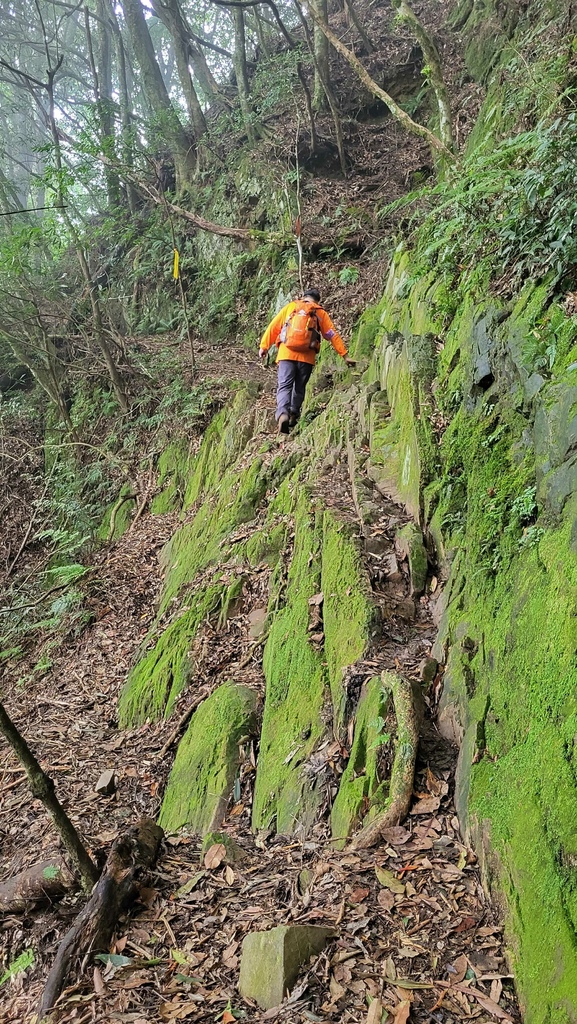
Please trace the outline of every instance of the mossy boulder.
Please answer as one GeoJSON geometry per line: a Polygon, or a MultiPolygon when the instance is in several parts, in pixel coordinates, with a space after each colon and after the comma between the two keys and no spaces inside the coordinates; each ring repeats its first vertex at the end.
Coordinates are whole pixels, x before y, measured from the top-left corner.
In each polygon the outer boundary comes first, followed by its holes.
{"type": "Polygon", "coordinates": [[[204,834],[217,828],[223,820],[239,764],[239,743],[254,733],[256,722],[257,693],[250,688],[228,682],[219,687],[200,705],[179,745],[163,801],[159,821],[164,830],[172,833],[184,825],[194,833],[204,834]]]}

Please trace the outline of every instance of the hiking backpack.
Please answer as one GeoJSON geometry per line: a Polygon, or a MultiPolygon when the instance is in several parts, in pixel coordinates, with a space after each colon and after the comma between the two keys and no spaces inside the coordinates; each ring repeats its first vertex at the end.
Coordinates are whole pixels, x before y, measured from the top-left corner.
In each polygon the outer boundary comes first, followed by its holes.
{"type": "Polygon", "coordinates": [[[318,352],[320,348],[321,335],[319,321],[315,310],[323,308],[311,302],[303,300],[296,302],[296,307],[285,323],[281,331],[280,340],[288,348],[296,353],[303,353],[311,351],[318,352]]]}

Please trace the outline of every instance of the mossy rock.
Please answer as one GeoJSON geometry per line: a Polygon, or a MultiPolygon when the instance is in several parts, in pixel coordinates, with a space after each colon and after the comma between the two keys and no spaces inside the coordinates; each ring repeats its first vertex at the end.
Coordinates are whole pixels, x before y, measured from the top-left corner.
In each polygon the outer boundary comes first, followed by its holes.
{"type": "Polygon", "coordinates": [[[159,456],[157,469],[158,473],[157,486],[159,491],[152,500],[151,511],[158,515],[181,509],[193,460],[190,454],[190,445],[187,439],[182,439],[170,443],[159,456]]]}
{"type": "Polygon", "coordinates": [[[154,720],[171,714],[176,699],[192,678],[193,666],[190,660],[191,647],[200,625],[209,616],[217,616],[224,622],[231,603],[237,598],[242,586],[242,578],[233,578],[230,584],[215,582],[199,590],[189,601],[189,608],[164,630],[150,651],[140,659],[130,673],[121,694],[119,702],[119,718],[121,726],[125,728],[141,724],[147,719],[154,720]]]}
{"type": "Polygon", "coordinates": [[[384,690],[381,677],[374,677],[366,683],[361,694],[355,717],[354,737],[349,759],[340,781],[339,789],[331,811],[331,832],[336,848],[342,848],[350,834],[360,822],[361,818],[376,801],[377,808],[386,801],[387,789],[379,775],[380,748],[385,735],[386,719],[391,702],[390,691],[384,690]]]}
{"type": "Polygon", "coordinates": [[[252,821],[254,829],[275,827],[278,832],[291,833],[303,825],[308,828],[314,822],[321,797],[306,769],[308,758],[327,733],[326,704],[332,713],[329,697],[327,669],[322,651],[311,644],[308,628],[310,615],[309,599],[319,593],[321,584],[322,536],[323,515],[314,509],[304,489],[298,499],[294,550],[287,583],[284,606],[273,615],[263,661],[266,683],[266,694],[254,796],[252,821]]]}
{"type": "Polygon", "coordinates": [[[324,644],[333,709],[333,727],[335,735],[344,739],[346,693],[343,681],[346,669],[360,659],[368,646],[372,627],[375,620],[375,608],[370,596],[370,582],[361,557],[358,530],[337,520],[332,512],[326,511],[323,518],[322,533],[321,588],[324,597],[323,608],[324,644]]]}
{"type": "Polygon", "coordinates": [[[218,828],[223,819],[239,765],[239,743],[254,733],[256,725],[257,693],[247,687],[228,682],[219,687],[200,705],[179,745],[161,808],[159,822],[166,832],[174,832],[185,825],[191,832],[203,835],[218,828]]]}
{"type": "Polygon", "coordinates": [[[413,597],[422,594],[425,588],[428,569],[428,557],[424,546],[422,532],[413,522],[409,522],[396,534],[396,544],[403,556],[407,558],[409,568],[411,595],[413,597]]]}
{"type": "Polygon", "coordinates": [[[239,990],[244,997],[253,1000],[263,1009],[267,1010],[280,1005],[295,983],[300,969],[312,956],[321,952],[328,940],[337,934],[335,928],[316,925],[293,925],[280,925],[268,931],[249,933],[243,941],[239,986],[239,990]]]}

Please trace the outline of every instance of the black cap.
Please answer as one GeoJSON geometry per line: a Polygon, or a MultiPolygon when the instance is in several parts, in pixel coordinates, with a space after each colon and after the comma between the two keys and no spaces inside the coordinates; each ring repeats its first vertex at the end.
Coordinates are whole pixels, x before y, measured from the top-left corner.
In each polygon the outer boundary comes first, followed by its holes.
{"type": "Polygon", "coordinates": [[[317,288],[312,287],[306,289],[303,293],[303,298],[310,297],[316,302],[320,302],[320,297],[321,299],[320,293],[317,288]]]}

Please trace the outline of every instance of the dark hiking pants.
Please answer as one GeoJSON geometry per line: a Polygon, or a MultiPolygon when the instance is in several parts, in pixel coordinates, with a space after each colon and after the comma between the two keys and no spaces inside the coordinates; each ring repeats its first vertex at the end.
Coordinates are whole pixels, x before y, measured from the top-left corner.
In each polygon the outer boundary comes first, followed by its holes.
{"type": "Polygon", "coordinates": [[[299,415],[305,396],[305,390],[314,365],[294,360],[282,360],[277,364],[278,369],[276,412],[277,422],[281,415],[285,414],[291,417],[296,421],[299,415]]]}

